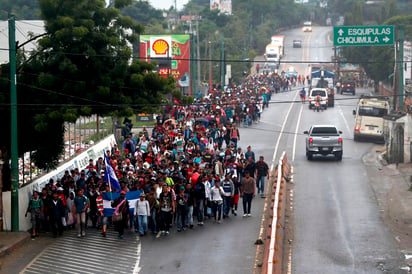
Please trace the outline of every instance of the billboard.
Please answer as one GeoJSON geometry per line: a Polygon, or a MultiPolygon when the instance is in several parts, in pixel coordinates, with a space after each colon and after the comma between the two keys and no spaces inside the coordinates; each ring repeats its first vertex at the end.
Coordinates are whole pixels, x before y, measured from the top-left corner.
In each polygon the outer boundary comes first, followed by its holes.
{"type": "Polygon", "coordinates": [[[221,13],[232,15],[232,0],[210,0],[210,9],[212,10],[217,9],[221,13]]]}
{"type": "Polygon", "coordinates": [[[187,89],[189,94],[192,94],[191,89],[190,59],[191,56],[190,51],[190,35],[185,34],[177,35],[140,35],[140,59],[148,62],[155,61],[159,63],[170,59],[170,74],[175,79],[177,87],[187,89]]]}

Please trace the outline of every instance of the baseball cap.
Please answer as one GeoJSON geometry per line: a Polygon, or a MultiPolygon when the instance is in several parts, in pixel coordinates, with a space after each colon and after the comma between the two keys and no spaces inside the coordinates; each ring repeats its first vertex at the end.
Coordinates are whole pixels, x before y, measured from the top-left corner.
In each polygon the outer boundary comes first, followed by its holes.
{"type": "Polygon", "coordinates": [[[120,194],[126,194],[126,192],[125,191],[121,191],[120,194]]]}
{"type": "Polygon", "coordinates": [[[140,197],[145,197],[146,196],[144,192],[143,191],[140,195],[140,197]]]}

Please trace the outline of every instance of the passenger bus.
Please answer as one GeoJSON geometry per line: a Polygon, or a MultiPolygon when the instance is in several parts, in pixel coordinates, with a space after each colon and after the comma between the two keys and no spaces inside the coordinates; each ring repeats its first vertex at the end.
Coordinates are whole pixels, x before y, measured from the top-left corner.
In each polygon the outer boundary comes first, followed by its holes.
{"type": "Polygon", "coordinates": [[[381,96],[372,96],[362,95],[358,103],[357,108],[352,112],[355,116],[354,139],[356,141],[363,139],[378,141],[384,141],[384,119],[383,117],[389,113],[390,109],[389,97],[381,96]]]}

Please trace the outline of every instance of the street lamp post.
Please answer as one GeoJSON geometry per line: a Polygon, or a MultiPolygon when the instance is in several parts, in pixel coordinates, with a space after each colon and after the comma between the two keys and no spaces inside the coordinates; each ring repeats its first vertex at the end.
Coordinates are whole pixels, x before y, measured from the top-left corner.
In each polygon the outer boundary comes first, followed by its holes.
{"type": "Polygon", "coordinates": [[[225,84],[225,59],[224,42],[224,36],[222,33],[221,40],[221,81],[221,86],[222,90],[224,90],[225,84]]]}
{"type": "Polygon", "coordinates": [[[212,42],[210,41],[208,42],[209,46],[209,95],[212,91],[213,84],[212,75],[212,46],[211,47],[212,42]]]}
{"type": "Polygon", "coordinates": [[[13,232],[19,231],[19,213],[18,192],[19,184],[18,161],[17,119],[17,102],[16,79],[16,52],[15,29],[15,16],[10,14],[9,21],[9,51],[10,73],[10,86],[11,108],[11,228],[13,232]]]}

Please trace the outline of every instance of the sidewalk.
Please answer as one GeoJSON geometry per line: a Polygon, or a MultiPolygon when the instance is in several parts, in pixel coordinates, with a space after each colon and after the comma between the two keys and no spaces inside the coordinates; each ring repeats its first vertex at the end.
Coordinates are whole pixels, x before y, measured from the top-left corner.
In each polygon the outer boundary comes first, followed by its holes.
{"type": "Polygon", "coordinates": [[[10,252],[24,244],[29,238],[30,240],[30,234],[27,232],[0,232],[0,258],[10,253],[10,252]]]}
{"type": "Polygon", "coordinates": [[[372,187],[374,188],[376,197],[377,197],[382,214],[383,220],[390,230],[404,255],[409,266],[412,266],[412,163],[389,164],[382,158],[382,152],[376,151],[378,173],[381,177],[381,179],[372,182],[372,187]]]}

